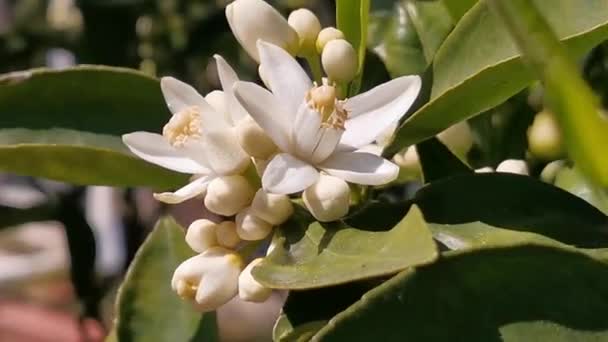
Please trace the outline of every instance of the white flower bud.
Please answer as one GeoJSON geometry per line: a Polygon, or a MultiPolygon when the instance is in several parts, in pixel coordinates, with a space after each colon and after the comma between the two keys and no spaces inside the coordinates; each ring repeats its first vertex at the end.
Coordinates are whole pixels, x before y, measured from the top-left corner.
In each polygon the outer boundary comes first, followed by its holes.
{"type": "Polygon", "coordinates": [[[272,289],[268,288],[264,286],[254,279],[251,273],[252,269],[257,265],[264,259],[258,258],[250,262],[241,273],[238,280],[238,290],[239,296],[242,300],[250,302],[265,302],[269,298],[272,293],[272,289]]]}
{"type": "Polygon", "coordinates": [[[393,157],[393,161],[401,168],[401,172],[406,175],[416,178],[420,177],[422,173],[422,170],[418,154],[414,146],[409,146],[405,151],[397,154],[393,157]]]}
{"type": "Polygon", "coordinates": [[[343,32],[333,27],[326,27],[320,31],[317,37],[316,44],[317,53],[321,54],[324,48],[328,42],[333,40],[340,39],[345,39],[343,32]]]}
{"type": "Polygon", "coordinates": [[[508,159],[500,163],[496,169],[496,172],[512,173],[516,174],[525,175],[529,175],[529,171],[526,162],[522,160],[508,159]]]}
{"type": "Polygon", "coordinates": [[[550,112],[544,111],[536,115],[532,124],[529,128],[527,132],[529,149],[532,154],[538,158],[544,160],[554,160],[562,156],[562,140],[560,130],[558,124],[553,116],[550,112]]]}
{"type": "Polygon", "coordinates": [[[171,282],[172,288],[181,297],[188,300],[193,300],[197,309],[201,311],[213,311],[233,298],[238,292],[238,280],[243,264],[242,258],[238,254],[231,250],[220,247],[212,247],[203,253],[188,259],[178,266],[174,273],[171,282]]]}
{"type": "Polygon", "coordinates": [[[321,174],[317,182],[309,187],[303,192],[302,197],[305,204],[310,213],[320,222],[330,222],[342,218],[348,213],[350,201],[350,189],[347,183],[343,180],[339,178],[327,175],[321,174]]]}
{"type": "Polygon", "coordinates": [[[209,183],[204,201],[206,208],[216,214],[226,216],[232,216],[250,204],[254,194],[254,190],[244,176],[237,175],[219,177],[214,179],[209,183]]]}
{"type": "Polygon", "coordinates": [[[283,48],[291,54],[295,54],[299,46],[299,39],[297,34],[289,25],[287,21],[279,12],[263,0],[237,0],[226,6],[226,15],[230,28],[238,41],[252,58],[259,62],[259,54],[257,48],[257,41],[262,40],[274,44],[283,48]]]}
{"type": "Polygon", "coordinates": [[[273,225],[279,225],[285,222],[293,213],[293,206],[288,196],[269,193],[260,188],[256,193],[250,208],[250,212],[254,215],[273,225]]]}
{"type": "Polygon", "coordinates": [[[187,244],[189,245],[191,249],[199,253],[201,253],[212,247],[217,245],[216,234],[217,224],[209,220],[205,219],[201,219],[193,221],[187,230],[185,239],[187,244]]]}
{"type": "Polygon", "coordinates": [[[272,154],[276,152],[277,148],[273,141],[271,139],[265,132],[250,116],[247,116],[239,121],[236,127],[238,141],[242,149],[248,154],[253,157],[263,159],[268,159],[272,154]]]}
{"type": "Polygon", "coordinates": [[[451,126],[437,135],[437,138],[445,145],[455,154],[462,157],[466,157],[466,156],[473,145],[473,137],[470,129],[466,120],[458,123],[451,126]]]}
{"type": "Polygon", "coordinates": [[[475,170],[475,173],[493,173],[495,170],[491,167],[487,166],[475,170]]]}
{"type": "Polygon", "coordinates": [[[542,171],[539,178],[544,182],[552,184],[555,180],[557,176],[558,173],[566,166],[566,162],[563,160],[558,160],[548,163],[542,171]]]}
{"type": "Polygon", "coordinates": [[[330,40],[324,47],[321,58],[323,67],[327,75],[331,81],[342,82],[350,82],[356,76],[358,68],[358,58],[356,52],[350,43],[343,39],[330,40]]]}
{"type": "Polygon", "coordinates": [[[250,241],[254,241],[261,240],[267,237],[271,232],[273,228],[271,224],[256,216],[252,214],[249,206],[236,215],[236,219],[237,233],[242,240],[250,241]]]}
{"type": "Polygon", "coordinates": [[[241,240],[237,233],[236,228],[236,223],[232,221],[224,221],[224,222],[219,223],[215,231],[216,233],[216,237],[218,244],[224,247],[229,248],[235,248],[239,244],[241,240]]]}
{"type": "Polygon", "coordinates": [[[315,51],[315,46],[317,38],[321,29],[321,25],[316,15],[308,9],[299,9],[290,13],[288,20],[288,24],[297,32],[299,39],[299,55],[312,55],[315,51]]]}

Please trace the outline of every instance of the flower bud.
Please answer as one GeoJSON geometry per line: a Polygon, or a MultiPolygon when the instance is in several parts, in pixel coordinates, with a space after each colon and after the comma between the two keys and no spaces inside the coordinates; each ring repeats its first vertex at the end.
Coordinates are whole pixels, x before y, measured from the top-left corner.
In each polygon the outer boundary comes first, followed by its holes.
{"type": "Polygon", "coordinates": [[[466,121],[462,121],[451,126],[437,135],[437,138],[451,150],[455,154],[461,157],[466,157],[466,156],[473,145],[473,137],[470,129],[466,121]]]}
{"type": "Polygon", "coordinates": [[[209,183],[204,201],[205,207],[217,215],[230,216],[234,215],[242,209],[250,204],[254,194],[254,190],[243,176],[239,175],[232,175],[219,177],[214,179],[209,183]]]}
{"type": "Polygon", "coordinates": [[[217,245],[216,234],[217,224],[209,220],[205,219],[200,219],[193,222],[192,223],[187,230],[185,239],[187,244],[189,245],[191,249],[199,253],[201,253],[205,251],[211,247],[217,245]]]}
{"type": "Polygon", "coordinates": [[[175,271],[171,281],[172,288],[181,298],[189,300],[193,300],[197,309],[201,311],[213,311],[233,298],[238,292],[238,280],[243,264],[242,258],[236,252],[220,247],[212,247],[203,253],[188,259],[179,265],[175,271]]]}
{"type": "Polygon", "coordinates": [[[261,240],[265,238],[269,235],[272,230],[272,226],[271,224],[256,216],[251,213],[250,207],[247,207],[236,215],[236,220],[237,233],[242,240],[250,241],[254,241],[261,240]]]}
{"type": "Polygon", "coordinates": [[[554,160],[560,158],[563,154],[560,129],[555,119],[551,113],[546,111],[542,111],[536,115],[532,124],[527,131],[529,149],[532,154],[538,158],[544,160],[554,160]]]}
{"type": "Polygon", "coordinates": [[[491,167],[487,166],[475,170],[475,173],[492,173],[496,171],[491,167]]]}
{"type": "Polygon", "coordinates": [[[268,288],[264,286],[254,279],[251,273],[252,269],[257,265],[264,259],[258,258],[250,262],[241,273],[238,280],[238,288],[239,296],[242,300],[250,302],[263,302],[267,300],[272,293],[272,289],[268,288]]]}
{"type": "Polygon", "coordinates": [[[323,67],[327,75],[331,81],[342,82],[350,82],[356,76],[358,68],[358,58],[356,52],[350,43],[343,39],[330,40],[324,47],[321,58],[323,67]]]}
{"type": "Polygon", "coordinates": [[[500,163],[496,169],[496,172],[512,173],[516,174],[525,175],[529,175],[529,171],[526,162],[522,160],[508,159],[500,163]]]}
{"type": "Polygon", "coordinates": [[[235,248],[239,244],[241,240],[237,233],[236,228],[236,223],[232,221],[226,221],[219,223],[215,231],[216,235],[216,239],[219,245],[228,248],[235,248]]]}
{"type": "Polygon", "coordinates": [[[321,25],[316,15],[308,9],[299,9],[290,13],[288,19],[288,23],[295,31],[298,35],[299,39],[299,55],[310,55],[314,54],[316,41],[320,31],[321,31],[321,25]]]}
{"type": "Polygon", "coordinates": [[[276,152],[277,148],[275,144],[265,132],[250,116],[247,116],[239,121],[236,127],[238,141],[242,149],[248,154],[253,157],[263,159],[268,159],[272,154],[276,152]]]}
{"type": "Polygon", "coordinates": [[[400,167],[402,173],[413,178],[419,178],[422,174],[422,170],[419,158],[415,146],[409,146],[405,151],[397,154],[393,157],[393,161],[400,167]]]}
{"type": "Polygon", "coordinates": [[[326,27],[320,31],[317,37],[316,44],[317,53],[321,54],[324,48],[328,42],[333,40],[340,39],[345,39],[343,32],[333,27],[326,27]]]}
{"type": "Polygon", "coordinates": [[[563,160],[558,160],[548,163],[542,171],[539,178],[544,182],[547,183],[553,184],[556,178],[558,173],[566,166],[566,162],[563,160]]]}
{"type": "Polygon", "coordinates": [[[306,207],[313,216],[320,222],[327,222],[334,221],[343,217],[348,213],[350,201],[350,189],[347,183],[343,180],[339,178],[327,175],[321,174],[317,182],[309,187],[303,192],[302,197],[306,207]]]}
{"type": "Polygon", "coordinates": [[[206,95],[205,99],[217,113],[229,119],[229,115],[227,103],[227,99],[226,94],[222,91],[218,90],[214,90],[206,95]]]}
{"type": "Polygon", "coordinates": [[[293,206],[288,196],[269,193],[260,188],[256,193],[252,202],[250,212],[254,215],[273,225],[279,225],[285,222],[293,213],[293,206]]]}
{"type": "Polygon", "coordinates": [[[238,41],[252,58],[259,62],[259,55],[256,44],[259,39],[276,45],[281,47],[290,53],[294,55],[299,46],[299,39],[297,34],[289,25],[287,21],[277,10],[263,0],[237,0],[226,6],[226,15],[230,28],[238,41]]]}

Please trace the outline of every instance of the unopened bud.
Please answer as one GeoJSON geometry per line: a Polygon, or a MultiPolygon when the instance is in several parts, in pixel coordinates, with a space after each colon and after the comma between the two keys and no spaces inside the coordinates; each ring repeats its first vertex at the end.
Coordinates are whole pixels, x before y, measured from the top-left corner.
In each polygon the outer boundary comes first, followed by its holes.
{"type": "Polygon", "coordinates": [[[328,222],[337,220],[343,217],[348,213],[350,201],[350,189],[347,183],[343,180],[339,178],[327,175],[321,174],[317,182],[309,187],[303,192],[302,197],[305,204],[310,213],[320,222],[328,222]]]}
{"type": "Polygon", "coordinates": [[[260,218],[252,214],[249,207],[247,207],[237,214],[235,219],[237,228],[237,233],[242,240],[250,241],[254,241],[261,240],[265,238],[269,235],[272,230],[272,225],[260,218]]]}
{"type": "Polygon", "coordinates": [[[400,172],[407,176],[415,179],[420,177],[422,173],[422,170],[418,154],[415,146],[410,146],[403,152],[397,154],[393,157],[393,161],[399,166],[401,170],[400,172]]]}
{"type": "Polygon", "coordinates": [[[253,157],[263,159],[268,159],[272,154],[276,152],[277,148],[273,141],[271,139],[265,132],[250,116],[247,116],[240,120],[236,127],[237,135],[240,146],[246,153],[253,157]]]}
{"type": "Polygon", "coordinates": [[[233,175],[229,176],[224,176],[216,178],[209,183],[204,201],[205,207],[217,215],[230,216],[234,215],[242,209],[249,205],[254,195],[254,191],[246,178],[240,175],[233,175]]]}
{"type": "Polygon", "coordinates": [[[250,262],[241,273],[238,280],[238,286],[239,296],[242,300],[250,302],[263,302],[267,300],[272,293],[271,289],[264,286],[254,279],[251,273],[252,269],[260,263],[264,259],[258,258],[250,262]]]}
{"type": "Polygon", "coordinates": [[[260,188],[255,195],[250,209],[251,213],[273,225],[279,225],[285,222],[293,213],[293,206],[288,196],[269,193],[260,188]]]}
{"type": "Polygon", "coordinates": [[[491,167],[487,166],[475,170],[475,173],[492,173],[496,171],[491,167]]]}
{"type": "Polygon", "coordinates": [[[260,40],[280,46],[291,54],[295,54],[299,46],[299,40],[298,35],[289,25],[287,21],[277,10],[263,0],[237,0],[226,6],[226,15],[230,28],[237,39],[250,56],[259,62],[259,55],[257,47],[257,41],[260,40]]]}
{"type": "Polygon", "coordinates": [[[552,162],[548,163],[542,171],[539,178],[544,182],[548,183],[553,184],[556,178],[557,178],[557,174],[565,167],[566,163],[564,160],[557,160],[552,162]]]}
{"type": "Polygon", "coordinates": [[[312,55],[315,51],[315,46],[317,38],[321,29],[321,25],[316,15],[308,9],[299,9],[292,12],[291,13],[288,18],[288,24],[297,32],[299,39],[299,55],[312,55]]]}
{"type": "Polygon", "coordinates": [[[331,81],[342,82],[350,82],[356,76],[358,68],[358,58],[356,52],[350,43],[343,39],[330,40],[324,47],[321,58],[323,67],[327,75],[331,81]]]}
{"type": "Polygon", "coordinates": [[[316,44],[317,53],[321,54],[324,48],[328,42],[333,40],[340,39],[345,39],[343,32],[333,27],[326,27],[320,31],[317,37],[316,44]]]}
{"type": "Polygon", "coordinates": [[[508,159],[500,163],[496,169],[496,172],[512,173],[516,174],[525,175],[529,175],[529,171],[526,162],[522,160],[512,159],[508,159]]]}
{"type": "Polygon", "coordinates": [[[528,137],[529,150],[536,157],[543,160],[554,160],[560,158],[563,154],[560,129],[555,119],[551,113],[544,110],[536,115],[532,124],[529,128],[527,133],[528,137]]]}
{"type": "Polygon", "coordinates": [[[187,230],[185,240],[192,250],[201,253],[205,251],[211,247],[217,245],[216,232],[217,224],[209,220],[205,219],[200,219],[193,222],[192,223],[187,230]]]}
{"type": "Polygon", "coordinates": [[[236,229],[236,223],[232,221],[225,221],[218,224],[216,230],[216,237],[218,244],[224,247],[229,248],[235,248],[239,244],[241,240],[238,235],[236,229]]]}

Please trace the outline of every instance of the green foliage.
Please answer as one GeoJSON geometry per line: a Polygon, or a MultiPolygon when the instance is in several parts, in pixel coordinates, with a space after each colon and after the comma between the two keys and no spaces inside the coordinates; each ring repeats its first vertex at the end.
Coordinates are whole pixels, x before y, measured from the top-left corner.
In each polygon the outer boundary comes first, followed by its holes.
{"type": "Polygon", "coordinates": [[[176,267],[193,253],[184,240],[184,230],[172,219],[163,217],[141,247],[131,265],[119,292],[116,305],[117,314],[115,325],[117,340],[122,341],[144,341],[148,342],[159,341],[217,341],[217,336],[214,313],[201,314],[175,294],[171,288],[170,281],[176,267]]]}
{"type": "MultiPolygon", "coordinates": [[[[532,76],[521,61],[520,54],[508,31],[497,17],[490,12],[485,1],[480,1],[458,23],[437,52],[433,66],[433,83],[429,102],[408,118],[401,126],[393,143],[387,150],[387,156],[405,147],[423,140],[440,132],[454,123],[466,119],[498,105],[517,93],[532,81],[532,76]]],[[[534,0],[535,5],[540,9],[551,26],[573,54],[580,56],[608,37],[608,8],[603,0],[589,0],[582,2],[575,0],[560,0],[552,1],[534,0]]]]}
{"type": "Polygon", "coordinates": [[[416,145],[416,149],[419,156],[425,182],[430,183],[443,178],[459,174],[468,174],[473,172],[469,167],[456,156],[442,143],[436,138],[432,138],[416,145]]]}

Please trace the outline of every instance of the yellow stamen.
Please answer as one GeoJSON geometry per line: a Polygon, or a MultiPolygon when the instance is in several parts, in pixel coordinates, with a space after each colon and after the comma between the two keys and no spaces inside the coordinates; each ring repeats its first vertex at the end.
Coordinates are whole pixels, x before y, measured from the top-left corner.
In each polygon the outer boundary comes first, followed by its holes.
{"type": "Polygon", "coordinates": [[[177,147],[183,146],[189,139],[199,139],[201,136],[200,124],[201,124],[199,107],[191,106],[193,107],[188,107],[173,115],[168,123],[163,127],[163,135],[169,142],[172,146],[177,147]]]}
{"type": "Polygon", "coordinates": [[[195,298],[197,290],[198,290],[198,286],[188,281],[180,280],[179,282],[178,280],[176,291],[179,296],[183,299],[187,300],[191,300],[195,298]]]}
{"type": "Polygon", "coordinates": [[[322,115],[322,126],[343,129],[344,129],[344,124],[348,114],[346,110],[342,106],[342,101],[337,100],[337,92],[335,86],[326,85],[316,86],[306,93],[306,100],[309,107],[322,115]]]}

